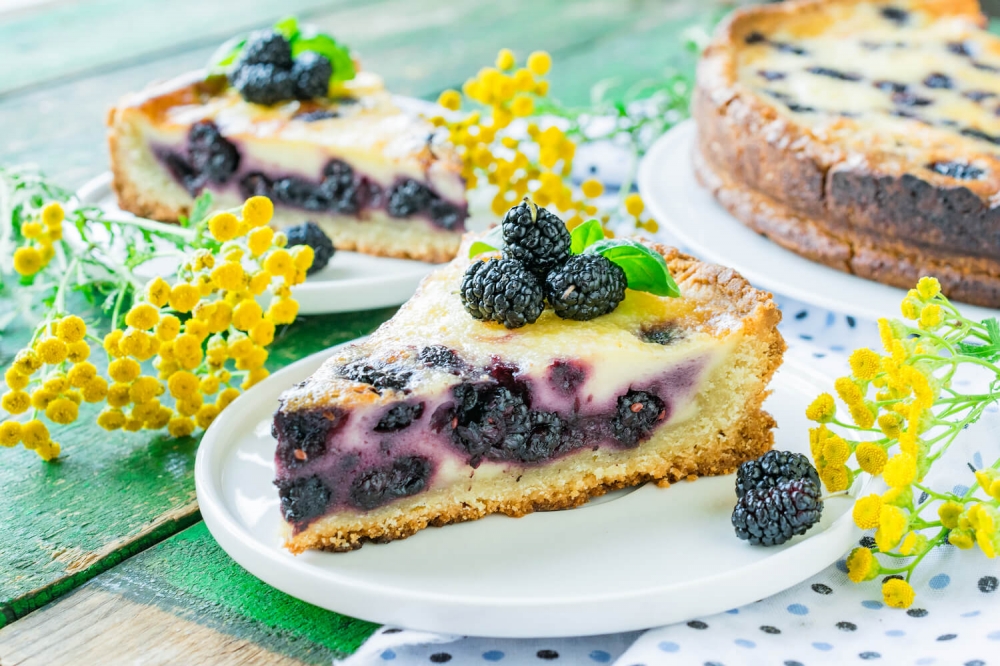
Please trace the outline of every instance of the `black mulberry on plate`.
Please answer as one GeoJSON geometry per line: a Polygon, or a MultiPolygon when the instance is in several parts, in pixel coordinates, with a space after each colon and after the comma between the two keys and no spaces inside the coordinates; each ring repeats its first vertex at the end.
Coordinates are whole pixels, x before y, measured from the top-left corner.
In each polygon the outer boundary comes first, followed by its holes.
{"type": "Polygon", "coordinates": [[[622,446],[629,448],[633,448],[650,436],[656,427],[666,416],[666,405],[659,397],[648,392],[637,390],[631,390],[618,398],[616,414],[611,423],[612,433],[622,446]]]}
{"type": "Polygon", "coordinates": [[[292,56],[290,44],[282,34],[274,30],[260,30],[251,33],[248,37],[236,63],[237,69],[245,65],[267,64],[276,66],[285,70],[292,66],[292,56]]]}
{"type": "Polygon", "coordinates": [[[289,70],[282,69],[272,64],[253,64],[240,66],[235,70],[231,83],[246,101],[263,105],[270,105],[295,98],[295,83],[289,70]]]}
{"type": "Polygon", "coordinates": [[[540,278],[544,278],[549,272],[565,263],[570,256],[571,236],[562,220],[542,207],[537,206],[529,201],[525,201],[509,209],[501,223],[504,245],[503,254],[504,258],[521,261],[530,271],[540,278]]]}
{"type": "Polygon", "coordinates": [[[288,240],[287,246],[294,246],[302,244],[307,245],[313,249],[314,255],[313,263],[307,271],[307,275],[311,275],[325,268],[336,252],[333,242],[322,230],[317,224],[311,221],[288,228],[284,231],[288,240]]]}
{"type": "Polygon", "coordinates": [[[544,309],[544,297],[542,288],[535,276],[517,260],[492,258],[486,261],[474,261],[465,272],[461,286],[461,299],[466,311],[476,319],[498,322],[511,329],[517,328],[536,321],[544,309]]]}
{"type": "Polygon", "coordinates": [[[738,500],[731,518],[737,537],[754,545],[774,546],[784,543],[795,536],[803,534],[821,519],[823,507],[819,485],[808,478],[781,482],[773,487],[751,490],[738,500]]]}
{"type": "Polygon", "coordinates": [[[564,265],[550,272],[545,280],[545,296],[557,315],[562,318],[576,320],[589,320],[613,311],[624,298],[627,285],[627,279],[623,269],[601,255],[593,254],[573,255],[564,265]]]}
{"type": "Polygon", "coordinates": [[[742,498],[749,490],[759,490],[776,486],[783,482],[800,479],[809,479],[819,488],[820,480],[817,471],[805,455],[792,452],[771,450],[756,460],[747,461],[740,465],[737,471],[736,486],[736,493],[738,498],[742,498]]]}
{"type": "Polygon", "coordinates": [[[328,96],[329,85],[333,70],[330,60],[314,52],[307,51],[297,57],[291,69],[291,76],[295,84],[295,93],[298,98],[305,100],[328,96]]]}

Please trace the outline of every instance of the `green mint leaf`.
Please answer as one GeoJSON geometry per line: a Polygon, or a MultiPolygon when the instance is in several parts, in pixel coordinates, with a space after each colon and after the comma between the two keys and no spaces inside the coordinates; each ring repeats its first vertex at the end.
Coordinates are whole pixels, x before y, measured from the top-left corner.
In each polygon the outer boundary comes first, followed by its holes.
{"type": "Polygon", "coordinates": [[[665,260],[661,255],[635,240],[626,238],[600,240],[586,248],[585,253],[600,254],[623,269],[627,278],[628,288],[660,296],[673,297],[680,297],[680,289],[670,274],[665,260]]]}
{"type": "Polygon", "coordinates": [[[294,41],[299,36],[300,32],[297,18],[294,16],[289,16],[280,20],[273,25],[273,29],[277,32],[281,34],[290,42],[294,41]]]}
{"type": "Polygon", "coordinates": [[[486,252],[494,252],[500,250],[504,244],[503,240],[502,227],[498,225],[489,230],[481,239],[476,241],[470,246],[469,257],[471,258],[486,252]]]}
{"type": "Polygon", "coordinates": [[[182,227],[188,227],[193,220],[196,223],[201,222],[207,216],[209,208],[211,207],[213,200],[212,194],[208,191],[204,191],[195,201],[192,207],[191,212],[186,224],[182,223],[182,227]]]}
{"type": "Polygon", "coordinates": [[[292,56],[296,57],[305,51],[312,51],[328,59],[331,63],[333,70],[330,83],[354,79],[356,73],[353,60],[348,49],[326,34],[318,33],[310,36],[300,35],[292,45],[292,56]]]}
{"type": "Polygon", "coordinates": [[[575,227],[571,232],[571,254],[580,254],[589,246],[605,238],[603,228],[600,222],[595,219],[591,219],[575,227]]]}
{"type": "Polygon", "coordinates": [[[218,47],[209,60],[208,69],[210,74],[225,74],[238,57],[244,46],[246,41],[246,36],[237,36],[228,40],[218,47]]]}
{"type": "Polygon", "coordinates": [[[961,342],[957,346],[962,355],[989,361],[993,361],[1000,357],[1000,346],[992,344],[987,345],[981,344],[973,344],[961,342]]]}

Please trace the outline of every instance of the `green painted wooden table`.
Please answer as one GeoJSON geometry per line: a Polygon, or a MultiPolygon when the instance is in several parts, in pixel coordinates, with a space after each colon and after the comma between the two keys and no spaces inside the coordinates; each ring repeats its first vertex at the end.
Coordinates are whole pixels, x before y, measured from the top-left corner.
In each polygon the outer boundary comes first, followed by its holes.
{"type": "MultiPolygon", "coordinates": [[[[23,448],[0,453],[0,664],[123,663],[329,663],[332,657],[354,651],[377,627],[316,608],[271,589],[247,574],[219,548],[199,518],[192,479],[197,440],[105,432],[82,422],[60,438],[67,454],[49,466],[23,448]]],[[[534,49],[547,49],[554,57],[552,92],[567,103],[586,104],[591,85],[609,76],[632,82],[692,64],[681,47],[680,32],[712,8],[695,0],[372,0],[363,3],[344,0],[88,0],[29,0],[17,10],[0,11],[0,163],[35,162],[66,187],[76,187],[107,169],[103,114],[119,96],[143,85],[202,65],[217,44],[232,34],[268,24],[291,12],[341,37],[360,53],[368,68],[382,73],[394,92],[432,99],[491,62],[499,48],[508,47],[523,55],[534,49]]],[[[276,342],[268,365],[273,370],[307,354],[368,333],[393,314],[391,309],[301,319],[276,342]]],[[[6,366],[25,338],[16,328],[0,339],[0,366],[6,366]]]]}

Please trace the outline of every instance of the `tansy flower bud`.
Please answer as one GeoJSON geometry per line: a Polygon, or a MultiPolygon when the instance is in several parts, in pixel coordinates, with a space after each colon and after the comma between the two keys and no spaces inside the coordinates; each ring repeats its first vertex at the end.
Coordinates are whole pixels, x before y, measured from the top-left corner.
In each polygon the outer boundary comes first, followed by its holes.
{"type": "Polygon", "coordinates": [[[876,494],[871,494],[863,498],[858,499],[855,503],[852,514],[855,523],[860,529],[865,530],[874,529],[878,527],[882,505],[882,498],[876,494]]]}
{"type": "Polygon", "coordinates": [[[829,422],[835,416],[836,408],[833,397],[827,393],[822,393],[806,408],[806,417],[810,420],[821,423],[829,422]]]}
{"type": "Polygon", "coordinates": [[[0,406],[10,414],[15,415],[23,413],[31,406],[31,398],[29,394],[23,391],[16,390],[5,393],[0,400],[0,406]]]}
{"type": "Polygon", "coordinates": [[[22,373],[15,367],[12,367],[7,369],[4,375],[4,379],[8,387],[13,390],[20,390],[25,388],[28,384],[30,380],[29,376],[22,373]]]}
{"type": "Polygon", "coordinates": [[[913,588],[906,581],[896,578],[890,578],[883,583],[882,590],[884,600],[887,605],[894,608],[903,609],[908,608],[912,605],[915,595],[913,588]]]}
{"type": "Polygon", "coordinates": [[[65,218],[65,213],[63,208],[59,202],[50,202],[41,210],[41,221],[48,227],[56,227],[62,224],[65,218]]]}
{"type": "Polygon", "coordinates": [[[149,302],[157,308],[161,308],[167,304],[169,300],[171,291],[169,284],[162,277],[156,277],[147,285],[146,292],[146,297],[149,302]]]}
{"type": "Polygon", "coordinates": [[[11,420],[7,420],[0,424],[0,446],[9,447],[16,446],[21,440],[21,423],[11,420]]]}
{"type": "Polygon", "coordinates": [[[868,548],[858,547],[851,551],[847,559],[848,576],[851,581],[857,583],[873,579],[879,575],[881,568],[877,560],[868,548]]]}
{"type": "Polygon", "coordinates": [[[190,436],[193,432],[195,428],[195,424],[192,419],[185,417],[175,417],[170,419],[167,425],[168,431],[170,435],[177,438],[190,436]]]}
{"type": "Polygon", "coordinates": [[[269,198],[262,196],[253,196],[246,200],[242,209],[242,216],[245,223],[252,228],[263,227],[269,223],[273,217],[274,208],[272,202],[269,198]]]}
{"type": "Polygon", "coordinates": [[[248,247],[253,257],[259,256],[268,250],[271,246],[274,235],[274,231],[269,227],[265,226],[254,230],[248,236],[248,247]]]}
{"type": "Polygon", "coordinates": [[[878,529],[875,535],[876,544],[881,552],[890,552],[900,541],[908,528],[909,522],[908,515],[898,507],[884,504],[880,512],[878,529]]]}
{"type": "Polygon", "coordinates": [[[438,99],[438,104],[443,107],[449,110],[456,111],[461,107],[461,97],[457,91],[453,90],[446,90],[441,93],[438,99]]]}
{"type": "Polygon", "coordinates": [[[125,425],[126,418],[123,412],[118,409],[109,408],[104,410],[98,415],[97,424],[102,428],[111,431],[120,429],[125,425]]]}
{"type": "Polygon", "coordinates": [[[938,280],[933,277],[928,277],[924,276],[917,283],[917,291],[922,299],[929,300],[938,295],[941,291],[941,286],[938,280]]]}
{"type": "Polygon", "coordinates": [[[146,331],[154,327],[159,320],[159,314],[158,309],[147,303],[138,303],[132,307],[126,315],[126,324],[136,329],[146,331]]]}
{"type": "Polygon", "coordinates": [[[888,454],[884,448],[872,442],[861,442],[855,451],[855,456],[859,465],[863,471],[873,475],[877,475],[881,474],[888,459],[888,454]]]}
{"type": "Polygon", "coordinates": [[[68,350],[65,342],[57,338],[47,338],[36,345],[35,350],[39,357],[45,364],[52,365],[56,365],[63,362],[66,358],[68,350]]]}
{"type": "Polygon", "coordinates": [[[170,307],[179,312],[185,313],[191,311],[199,301],[200,294],[197,288],[190,284],[183,283],[174,286],[171,290],[169,301],[170,307]]]}
{"type": "Polygon", "coordinates": [[[916,479],[917,470],[915,457],[906,453],[899,453],[888,460],[884,467],[882,475],[885,482],[892,488],[901,488],[912,484],[916,479]]]}
{"type": "Polygon", "coordinates": [[[43,265],[43,259],[38,250],[33,247],[21,247],[14,251],[13,262],[15,271],[24,276],[28,276],[33,275],[39,271],[43,265]]]}
{"type": "Polygon", "coordinates": [[[530,54],[527,60],[527,68],[533,73],[539,76],[543,76],[550,70],[551,64],[551,57],[547,52],[541,51],[537,51],[530,54]]]}
{"type": "Polygon", "coordinates": [[[213,237],[220,242],[225,242],[230,240],[237,236],[240,227],[239,220],[231,213],[225,212],[221,212],[214,215],[209,222],[209,230],[213,237]]]}
{"type": "Polygon", "coordinates": [[[56,336],[66,343],[75,343],[83,340],[86,334],[87,328],[83,319],[75,315],[71,315],[61,319],[58,323],[56,336]]]}

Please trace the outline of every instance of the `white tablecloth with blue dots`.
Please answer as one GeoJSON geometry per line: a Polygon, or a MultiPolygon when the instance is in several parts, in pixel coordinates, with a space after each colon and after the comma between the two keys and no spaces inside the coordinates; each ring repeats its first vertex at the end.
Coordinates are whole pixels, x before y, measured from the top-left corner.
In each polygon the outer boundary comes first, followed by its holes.
{"type": "MultiPolygon", "coordinates": [[[[806,666],[861,663],[974,666],[1000,665],[1000,559],[991,562],[979,551],[960,551],[946,546],[926,557],[913,578],[918,600],[907,612],[884,607],[878,583],[857,585],[848,581],[843,560],[810,579],[778,595],[730,611],[648,631],[591,637],[520,640],[442,636],[387,627],[378,631],[357,653],[340,663],[344,666],[403,666],[435,664],[473,665],[574,664],[625,666],[741,666],[745,665],[806,666]]],[[[830,376],[846,374],[846,355],[859,345],[880,349],[875,323],[830,312],[777,296],[785,318],[780,327],[789,344],[787,355],[805,359],[830,376]]],[[[964,446],[961,440],[948,452],[953,464],[928,480],[933,485],[945,484],[952,475],[956,486],[970,481],[969,464],[981,468],[984,457],[994,461],[1000,450],[1000,421],[995,412],[975,426],[993,448],[981,451],[983,436],[964,446]]]]}

